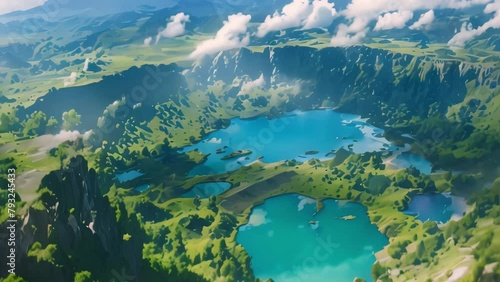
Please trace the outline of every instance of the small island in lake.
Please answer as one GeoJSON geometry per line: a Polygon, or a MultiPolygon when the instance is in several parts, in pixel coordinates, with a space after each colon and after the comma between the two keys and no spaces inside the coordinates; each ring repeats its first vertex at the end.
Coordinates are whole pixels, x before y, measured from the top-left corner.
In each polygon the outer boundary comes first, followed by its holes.
{"type": "Polygon", "coordinates": [[[221,158],[221,160],[226,160],[242,156],[248,155],[252,153],[252,151],[248,150],[238,150],[238,151],[231,153],[221,158]]]}
{"type": "Polygon", "coordinates": [[[343,220],[347,221],[348,220],[352,220],[356,219],[356,216],[354,215],[346,215],[348,216],[339,217],[335,217],[335,219],[343,220]]]}

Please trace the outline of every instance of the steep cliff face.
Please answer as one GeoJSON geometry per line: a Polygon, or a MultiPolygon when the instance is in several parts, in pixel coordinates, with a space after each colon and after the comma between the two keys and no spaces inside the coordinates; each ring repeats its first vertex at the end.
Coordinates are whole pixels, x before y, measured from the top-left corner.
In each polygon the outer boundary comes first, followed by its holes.
{"type": "Polygon", "coordinates": [[[344,111],[356,113],[365,116],[379,116],[386,111],[385,107],[397,108],[402,104],[411,105],[408,110],[414,115],[426,115],[431,104],[438,103],[438,108],[441,113],[445,113],[448,107],[463,101],[467,93],[466,83],[474,80],[477,87],[482,86],[494,89],[499,82],[499,71],[477,64],[470,64],[453,60],[440,60],[428,57],[418,57],[360,46],[344,48],[325,48],[320,50],[308,47],[289,46],[281,48],[267,48],[262,52],[253,52],[247,49],[242,49],[237,52],[225,52],[218,55],[213,61],[194,69],[201,81],[222,80],[227,83],[232,83],[235,77],[248,76],[254,80],[262,74],[270,86],[282,82],[301,81],[305,91],[311,93],[294,102],[296,107],[303,108],[322,105],[323,101],[329,101],[335,106],[344,111]]]}
{"type": "Polygon", "coordinates": [[[66,269],[59,266],[45,262],[46,266],[36,275],[50,275],[55,274],[59,277],[67,279],[73,279],[73,272],[79,268],[84,269],[98,260],[102,265],[110,265],[109,261],[119,260],[121,256],[122,235],[116,220],[116,215],[107,198],[102,195],[98,184],[96,172],[92,169],[89,170],[87,162],[83,157],[79,156],[70,160],[68,168],[52,172],[43,178],[40,188],[40,197],[39,202],[32,206],[25,217],[20,233],[21,255],[26,264],[21,264],[20,273],[29,279],[33,273],[29,267],[37,267],[33,261],[33,250],[38,243],[41,248],[45,248],[52,244],[57,244],[57,250],[52,253],[54,261],[63,258],[72,258],[68,262],[89,259],[93,260],[80,265],[72,265],[77,269],[66,269]]]}
{"type": "MultiPolygon", "coordinates": [[[[23,228],[23,232],[28,238],[32,236],[34,241],[45,242],[54,231],[61,240],[61,244],[67,252],[73,251],[75,247],[81,241],[83,232],[91,232],[100,238],[103,248],[107,251],[112,251],[113,247],[120,235],[118,231],[114,212],[110,207],[109,201],[102,195],[97,182],[97,176],[94,169],[88,169],[86,160],[79,156],[72,159],[67,169],[52,172],[43,179],[40,187],[47,190],[42,194],[41,199],[44,209],[38,210],[32,206],[27,216],[23,228]],[[45,232],[30,232],[33,226],[44,222],[46,226],[52,226],[45,232]]],[[[33,243],[26,240],[26,244],[33,243]]]]}

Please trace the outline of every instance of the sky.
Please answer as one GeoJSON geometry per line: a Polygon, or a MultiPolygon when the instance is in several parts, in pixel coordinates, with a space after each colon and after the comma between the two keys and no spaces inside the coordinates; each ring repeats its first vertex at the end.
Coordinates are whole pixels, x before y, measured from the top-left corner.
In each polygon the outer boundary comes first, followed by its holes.
{"type": "MultiPolygon", "coordinates": [[[[417,30],[431,29],[435,18],[434,10],[446,8],[458,10],[476,6],[483,6],[487,22],[481,26],[474,28],[466,21],[447,43],[451,46],[463,47],[467,42],[484,33],[489,28],[500,29],[500,0],[434,0],[430,1],[416,0],[350,0],[340,8],[335,7],[335,0],[290,0],[287,4],[269,13],[263,22],[258,23],[257,30],[254,34],[247,28],[252,18],[251,11],[230,15],[214,38],[201,43],[192,55],[193,58],[200,58],[228,48],[237,48],[247,46],[253,36],[261,38],[272,32],[293,28],[305,30],[315,28],[327,28],[335,18],[342,18],[344,22],[335,27],[330,44],[334,46],[347,46],[361,44],[370,31],[381,31],[406,28],[417,30]]],[[[157,34],[156,38],[145,38],[143,43],[147,46],[156,43],[162,38],[171,38],[184,34],[186,22],[191,21],[188,14],[180,13],[168,19],[166,27],[157,34]]],[[[47,0],[0,0],[0,15],[21,10],[27,10],[44,4],[47,0]]],[[[168,0],[143,0],[143,3],[167,1],[168,0]]],[[[71,0],[52,0],[56,2],[66,3],[71,0]]]]}
{"type": "Polygon", "coordinates": [[[344,8],[338,11],[335,7],[335,1],[329,0],[292,0],[287,4],[277,10],[268,14],[264,21],[258,24],[256,34],[251,34],[248,28],[252,15],[247,15],[240,13],[229,16],[215,37],[201,42],[190,56],[197,59],[216,54],[221,51],[236,48],[244,47],[248,45],[253,36],[263,38],[269,33],[291,28],[295,28],[305,30],[315,28],[328,28],[336,17],[340,17],[345,20],[336,27],[330,42],[331,46],[347,46],[362,44],[367,35],[371,31],[382,31],[406,28],[414,30],[423,30],[432,28],[432,24],[435,19],[434,9],[440,9],[444,8],[458,10],[465,9],[476,6],[483,6],[485,16],[490,19],[481,26],[474,29],[465,20],[461,29],[457,31],[449,41],[448,45],[456,47],[463,47],[469,41],[482,34],[489,28],[500,28],[500,0],[436,0],[430,1],[408,0],[353,0],[344,8]]]}
{"type": "Polygon", "coordinates": [[[44,4],[47,0],[0,0],[0,15],[6,14],[11,12],[23,10],[28,10],[30,9],[44,4]]]}

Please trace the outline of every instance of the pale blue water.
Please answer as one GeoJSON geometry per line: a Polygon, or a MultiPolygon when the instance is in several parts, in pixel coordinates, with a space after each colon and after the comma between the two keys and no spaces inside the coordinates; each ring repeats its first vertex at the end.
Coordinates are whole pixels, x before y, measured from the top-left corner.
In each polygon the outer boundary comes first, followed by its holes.
{"type": "Polygon", "coordinates": [[[133,189],[138,192],[142,192],[147,191],[150,187],[150,185],[146,184],[139,186],[133,189]]]}
{"type": "Polygon", "coordinates": [[[414,167],[420,171],[422,173],[427,175],[431,174],[432,168],[432,166],[430,162],[421,156],[409,153],[403,153],[399,155],[391,162],[395,165],[400,168],[405,168],[414,167]]]}
{"type": "Polygon", "coordinates": [[[116,177],[120,183],[126,182],[134,179],[143,175],[145,174],[135,170],[132,170],[119,174],[117,172],[116,177]]]}
{"type": "Polygon", "coordinates": [[[191,190],[183,194],[182,197],[193,198],[197,196],[201,198],[208,198],[212,196],[218,195],[226,191],[230,188],[231,188],[231,183],[225,182],[210,182],[208,183],[200,183],[193,186],[191,190]]]}
{"type": "Polygon", "coordinates": [[[454,216],[460,219],[466,210],[466,203],[463,197],[441,194],[425,194],[423,195],[417,195],[413,197],[405,213],[410,215],[414,215],[423,222],[429,220],[441,223],[445,223],[450,220],[454,216]]]}
{"type": "Polygon", "coordinates": [[[367,124],[354,115],[341,114],[332,110],[315,110],[304,112],[296,111],[288,114],[282,118],[269,120],[263,117],[251,120],[233,119],[229,127],[211,133],[199,143],[183,148],[184,152],[196,149],[206,154],[211,154],[204,163],[197,166],[190,172],[190,176],[199,175],[216,174],[234,170],[263,156],[263,161],[269,163],[292,159],[300,161],[306,161],[312,158],[326,159],[334,156],[325,156],[332,150],[337,150],[342,147],[348,149],[350,145],[354,153],[361,153],[370,151],[391,150],[395,148],[385,138],[375,137],[384,131],[367,124]],[[222,157],[237,150],[252,150],[252,154],[229,160],[221,160],[222,157]],[[306,155],[306,151],[319,151],[315,154],[306,155]],[[223,149],[224,153],[217,154],[217,149],[223,149]]]}
{"type": "Polygon", "coordinates": [[[245,248],[251,257],[252,267],[256,276],[262,279],[272,278],[275,282],[322,281],[346,281],[351,282],[356,276],[372,282],[371,268],[375,261],[374,253],[382,249],[384,245],[388,244],[388,239],[378,231],[376,226],[370,223],[366,212],[366,208],[359,204],[330,199],[324,201],[325,207],[314,217],[315,201],[295,194],[289,194],[268,199],[261,205],[254,208],[248,224],[240,227],[236,238],[245,248]],[[349,215],[357,216],[354,220],[344,220],[339,218],[349,215]],[[317,224],[310,224],[309,221],[317,221],[317,224]]]}

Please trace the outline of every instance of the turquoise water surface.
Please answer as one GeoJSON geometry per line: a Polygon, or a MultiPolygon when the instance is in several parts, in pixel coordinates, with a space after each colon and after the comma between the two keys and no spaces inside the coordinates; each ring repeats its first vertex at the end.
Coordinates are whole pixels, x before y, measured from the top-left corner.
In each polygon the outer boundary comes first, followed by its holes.
{"type": "MultiPolygon", "coordinates": [[[[356,276],[371,282],[371,269],[375,259],[374,253],[379,251],[388,243],[388,239],[378,231],[376,226],[370,223],[365,207],[359,204],[330,199],[324,201],[325,206],[317,215],[313,216],[316,210],[315,201],[298,195],[284,195],[265,200],[263,204],[253,209],[248,224],[240,227],[237,236],[237,241],[243,245],[251,257],[252,269],[257,277],[263,279],[272,278],[275,282],[286,281],[352,281],[356,276]],[[354,220],[345,220],[341,217],[353,215],[354,220]]],[[[335,157],[331,150],[338,150],[342,147],[355,153],[361,153],[373,151],[395,151],[392,164],[397,168],[415,167],[423,173],[429,174],[432,168],[429,162],[422,158],[406,152],[410,146],[396,147],[382,137],[384,131],[368,124],[358,116],[338,113],[332,110],[315,110],[303,112],[297,111],[287,114],[283,117],[271,120],[263,117],[248,120],[232,119],[229,127],[211,133],[199,143],[183,148],[184,152],[197,149],[204,154],[209,154],[205,162],[195,167],[189,174],[190,176],[216,174],[235,170],[262,157],[263,162],[269,163],[293,159],[302,162],[314,158],[322,160],[335,157]],[[222,158],[238,150],[251,150],[251,154],[223,160],[222,158]]],[[[222,193],[231,188],[230,183],[222,182],[199,183],[182,196],[204,198],[222,193]]],[[[417,199],[411,206],[415,211],[420,206],[417,199]]],[[[425,219],[426,213],[418,216],[425,219]]]]}
{"type": "Polygon", "coordinates": [[[375,261],[374,253],[382,249],[384,245],[388,244],[388,239],[378,231],[376,226],[370,223],[365,207],[359,204],[331,199],[324,201],[324,207],[315,217],[316,206],[314,200],[294,194],[289,194],[268,199],[261,205],[254,208],[250,216],[248,224],[240,227],[237,236],[237,241],[244,246],[251,258],[252,268],[257,277],[263,279],[272,278],[275,282],[316,281],[352,281],[356,276],[371,282],[371,269],[375,261]],[[354,220],[345,220],[341,217],[350,215],[355,216],[354,220]]]}
{"type": "Polygon", "coordinates": [[[306,112],[296,111],[288,114],[283,117],[271,120],[264,117],[248,120],[232,119],[229,127],[211,133],[199,143],[183,148],[184,152],[196,149],[205,154],[210,154],[204,163],[197,166],[190,172],[190,176],[222,173],[234,170],[263,156],[263,161],[269,163],[293,159],[300,161],[306,161],[312,158],[325,159],[334,157],[329,152],[343,147],[357,153],[361,153],[370,151],[391,150],[396,149],[384,137],[377,137],[384,131],[366,123],[356,115],[343,114],[330,110],[315,110],[306,112]],[[221,158],[238,150],[251,150],[252,154],[222,161],[221,158]]]}
{"type": "Polygon", "coordinates": [[[135,170],[131,170],[126,172],[120,173],[118,173],[115,175],[119,182],[121,183],[129,181],[141,176],[145,174],[135,170]]]}

